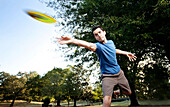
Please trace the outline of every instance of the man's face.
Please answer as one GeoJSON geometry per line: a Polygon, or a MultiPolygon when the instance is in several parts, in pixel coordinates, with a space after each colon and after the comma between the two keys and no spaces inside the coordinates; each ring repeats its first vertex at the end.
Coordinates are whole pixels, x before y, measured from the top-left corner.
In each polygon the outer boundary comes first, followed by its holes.
{"type": "Polygon", "coordinates": [[[106,36],[106,32],[101,30],[102,29],[98,28],[97,29],[93,31],[93,33],[95,37],[95,39],[99,41],[100,42],[105,42],[106,39],[105,34],[106,36]]]}

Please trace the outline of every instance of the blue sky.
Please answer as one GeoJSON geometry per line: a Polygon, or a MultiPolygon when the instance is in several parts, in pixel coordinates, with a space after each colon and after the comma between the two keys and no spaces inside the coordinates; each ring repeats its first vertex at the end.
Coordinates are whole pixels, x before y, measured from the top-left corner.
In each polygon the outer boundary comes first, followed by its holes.
{"type": "Polygon", "coordinates": [[[28,9],[35,10],[39,12],[45,13],[53,15],[56,13],[50,8],[46,7],[46,5],[42,3],[38,0],[0,0],[0,54],[0,72],[3,71],[7,72],[11,74],[16,74],[20,71],[23,72],[36,71],[40,74],[42,75],[46,73],[55,67],[60,67],[65,68],[68,63],[69,62],[64,62],[64,58],[60,56],[63,54],[61,51],[56,51],[57,48],[58,50],[58,46],[55,42],[54,44],[55,37],[63,35],[63,32],[59,31],[60,28],[55,26],[54,24],[49,24],[40,22],[32,18],[25,13],[24,10],[28,9]]]}

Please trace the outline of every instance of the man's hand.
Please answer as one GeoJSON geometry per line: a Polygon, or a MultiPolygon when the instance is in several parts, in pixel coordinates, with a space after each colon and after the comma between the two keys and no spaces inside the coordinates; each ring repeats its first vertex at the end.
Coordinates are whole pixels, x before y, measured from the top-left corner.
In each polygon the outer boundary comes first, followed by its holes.
{"type": "Polygon", "coordinates": [[[72,38],[70,37],[64,36],[60,36],[62,37],[55,37],[58,39],[57,42],[63,45],[64,44],[68,44],[72,43],[72,38]]]}
{"type": "Polygon", "coordinates": [[[130,61],[135,61],[137,57],[133,54],[132,53],[128,53],[127,55],[130,61]]]}

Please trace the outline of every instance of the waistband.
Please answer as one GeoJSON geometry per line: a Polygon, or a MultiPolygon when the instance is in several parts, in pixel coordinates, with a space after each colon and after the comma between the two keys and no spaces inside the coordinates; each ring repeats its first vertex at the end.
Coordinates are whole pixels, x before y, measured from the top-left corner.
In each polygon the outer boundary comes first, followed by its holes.
{"type": "Polygon", "coordinates": [[[101,79],[105,78],[106,77],[114,78],[119,76],[121,73],[122,72],[124,71],[121,70],[116,74],[109,75],[105,74],[101,75],[101,79]]]}

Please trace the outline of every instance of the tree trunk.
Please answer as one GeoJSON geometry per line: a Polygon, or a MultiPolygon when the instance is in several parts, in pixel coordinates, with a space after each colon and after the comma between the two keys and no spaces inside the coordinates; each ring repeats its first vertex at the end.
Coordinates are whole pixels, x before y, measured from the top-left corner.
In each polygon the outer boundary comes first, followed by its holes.
{"type": "Polygon", "coordinates": [[[69,99],[68,101],[68,107],[69,107],[69,99]]]}
{"type": "Polygon", "coordinates": [[[57,102],[57,106],[61,106],[60,103],[60,99],[58,99],[57,102]]]}
{"type": "Polygon", "coordinates": [[[16,99],[16,95],[14,95],[12,103],[11,102],[10,107],[13,107],[14,103],[16,99]]]}
{"type": "Polygon", "coordinates": [[[129,96],[130,98],[131,103],[130,106],[139,106],[139,104],[136,97],[135,88],[135,76],[136,78],[135,73],[131,74],[133,75],[133,78],[131,80],[129,84],[132,92],[133,93],[129,96]]]}
{"type": "MultiPolygon", "coordinates": [[[[135,93],[135,90],[133,89],[133,86],[131,87],[132,94],[130,95],[130,101],[131,101],[131,103],[130,106],[139,106],[139,104],[136,97],[136,93],[135,93]]],[[[133,85],[133,84],[132,84],[133,85]]]]}
{"type": "Polygon", "coordinates": [[[76,107],[76,96],[74,99],[74,107],[76,107]]]}
{"type": "MultiPolygon", "coordinates": [[[[132,93],[129,97],[130,97],[130,102],[131,102],[130,106],[139,106],[139,104],[136,97],[135,88],[135,81],[136,77],[135,72],[130,72],[132,73],[128,76],[126,76],[127,74],[126,73],[128,72],[124,72],[126,77],[127,77],[129,83],[132,93]]],[[[136,64],[136,67],[133,68],[133,71],[137,71],[137,67],[136,69],[137,66],[136,64]]],[[[138,63],[139,62],[135,63],[138,64],[138,63]]],[[[125,67],[125,69],[126,69],[126,68],[125,67]]]]}

